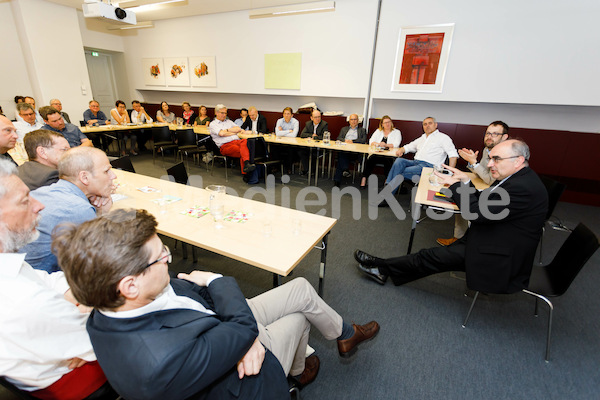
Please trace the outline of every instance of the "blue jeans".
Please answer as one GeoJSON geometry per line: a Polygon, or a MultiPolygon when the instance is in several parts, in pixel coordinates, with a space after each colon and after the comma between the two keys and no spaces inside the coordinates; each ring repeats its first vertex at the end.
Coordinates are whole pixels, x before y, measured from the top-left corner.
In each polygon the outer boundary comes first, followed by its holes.
{"type": "MultiPolygon", "coordinates": [[[[433,167],[432,164],[424,161],[416,160],[410,160],[406,159],[399,157],[401,158],[397,158],[389,172],[386,180],[386,184],[392,181],[392,179],[398,175],[403,175],[405,180],[412,181],[413,176],[420,176],[423,167],[433,167]]],[[[394,195],[397,192],[398,188],[393,191],[394,195]]]]}

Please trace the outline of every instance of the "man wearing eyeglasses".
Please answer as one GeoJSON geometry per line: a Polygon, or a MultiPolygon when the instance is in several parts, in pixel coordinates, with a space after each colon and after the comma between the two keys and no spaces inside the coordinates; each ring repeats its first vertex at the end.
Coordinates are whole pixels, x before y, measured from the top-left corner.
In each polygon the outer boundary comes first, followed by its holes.
{"type": "MultiPolygon", "coordinates": [[[[507,124],[501,121],[494,121],[488,126],[484,135],[484,149],[482,153],[481,161],[478,164],[477,157],[479,152],[464,148],[458,150],[459,155],[468,162],[467,168],[472,172],[479,176],[487,185],[491,185],[496,180],[492,177],[490,169],[488,166],[489,160],[489,151],[497,144],[508,139],[508,134],[509,128],[507,124]]],[[[468,227],[468,221],[459,214],[455,214],[455,219],[454,236],[448,239],[440,238],[436,240],[439,245],[446,246],[451,244],[463,237],[468,227]]]]}
{"type": "Polygon", "coordinates": [[[179,274],[177,279],[169,279],[168,264],[171,260],[170,251],[156,234],[156,219],[145,210],[115,210],[106,216],[64,229],[54,238],[53,245],[75,297],[83,304],[94,307],[87,326],[96,355],[111,384],[124,398],[149,400],[198,398],[207,399],[288,399],[286,375],[294,377],[299,386],[307,385],[315,379],[319,369],[319,360],[316,355],[306,356],[310,325],[315,326],[327,340],[336,340],[341,357],[349,356],[360,343],[375,336],[380,326],[374,321],[362,326],[346,324],[338,313],[325,303],[305,279],[298,278],[246,301],[234,278],[203,271],[179,274]]]}
{"type": "Polygon", "coordinates": [[[51,185],[59,180],[58,166],[58,162],[60,158],[70,147],[67,141],[61,134],[51,131],[43,129],[39,129],[26,134],[24,140],[24,146],[28,156],[29,160],[18,167],[19,176],[31,191],[40,187],[51,185]]]}
{"type": "Polygon", "coordinates": [[[465,271],[469,289],[492,293],[512,293],[527,288],[536,249],[540,239],[548,205],[547,191],[539,178],[529,166],[530,149],[524,142],[517,140],[506,140],[493,147],[489,154],[488,166],[494,183],[482,192],[477,191],[466,174],[458,169],[446,166],[454,175],[436,173],[441,184],[448,184],[452,198],[459,207],[462,215],[472,223],[464,237],[449,246],[424,249],[415,254],[387,259],[377,258],[358,249],[354,254],[360,271],[370,278],[383,285],[389,276],[397,286],[437,273],[449,271],[465,271]]]}
{"type": "Polygon", "coordinates": [[[21,118],[21,120],[14,122],[14,125],[17,130],[18,138],[18,143],[23,143],[24,136],[28,133],[35,130],[42,128],[44,124],[37,121],[35,111],[32,106],[28,103],[23,102],[16,105],[18,114],[21,118]]]}

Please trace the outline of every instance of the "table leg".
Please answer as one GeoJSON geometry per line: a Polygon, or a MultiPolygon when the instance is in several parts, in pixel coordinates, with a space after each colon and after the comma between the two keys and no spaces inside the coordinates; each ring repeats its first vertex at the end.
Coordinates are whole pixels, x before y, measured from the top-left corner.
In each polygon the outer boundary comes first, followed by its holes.
{"type": "MultiPolygon", "coordinates": [[[[318,186],[318,182],[319,166],[319,148],[316,148],[316,152],[315,175],[315,186],[318,186]]],[[[312,154],[312,151],[311,152],[312,154]]]]}
{"type": "Polygon", "coordinates": [[[281,275],[274,273],[273,274],[273,287],[277,287],[281,285],[281,275]]]}
{"type": "Polygon", "coordinates": [[[321,249],[321,257],[319,275],[319,283],[318,292],[319,296],[323,297],[324,287],[324,280],[326,263],[327,249],[327,244],[329,232],[322,239],[323,246],[321,249]]]}
{"type": "Polygon", "coordinates": [[[307,185],[310,186],[311,182],[312,163],[312,148],[309,148],[309,159],[308,176],[308,181],[307,185]]]}
{"type": "Polygon", "coordinates": [[[193,245],[191,245],[192,249],[192,253],[193,263],[196,264],[198,260],[197,258],[196,247],[193,245]]]}
{"type": "Polygon", "coordinates": [[[331,177],[331,172],[332,158],[333,150],[329,150],[329,154],[328,169],[328,173],[327,178],[330,179],[331,177]]]}
{"type": "Polygon", "coordinates": [[[411,230],[408,247],[407,251],[407,255],[411,253],[412,246],[415,233],[416,227],[418,221],[415,219],[413,219],[412,224],[411,230]]]}

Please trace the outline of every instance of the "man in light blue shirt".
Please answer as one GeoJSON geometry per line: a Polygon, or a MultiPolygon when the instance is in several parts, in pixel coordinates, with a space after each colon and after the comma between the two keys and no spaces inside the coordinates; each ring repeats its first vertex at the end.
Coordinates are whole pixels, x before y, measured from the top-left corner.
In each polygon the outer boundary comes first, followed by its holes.
{"type": "Polygon", "coordinates": [[[236,125],[241,127],[248,117],[248,109],[244,108],[243,107],[240,111],[240,118],[237,118],[234,122],[236,125]]]}
{"type": "Polygon", "coordinates": [[[77,147],[66,152],[58,162],[59,182],[39,188],[30,193],[33,197],[45,205],[45,209],[40,212],[41,218],[38,229],[41,234],[37,240],[20,249],[20,253],[26,253],[26,261],[34,268],[51,272],[60,270],[55,256],[51,250],[51,233],[58,224],[66,222],[77,224],[90,220],[109,211],[112,206],[111,194],[113,190],[113,181],[116,177],[104,152],[96,148],[82,147],[77,147]]]}
{"type": "MultiPolygon", "coordinates": [[[[286,107],[283,111],[283,118],[278,119],[275,129],[275,133],[277,137],[297,137],[299,130],[299,121],[293,117],[293,111],[291,107],[286,107]]],[[[282,161],[285,169],[288,174],[291,174],[291,167],[295,153],[292,147],[284,145],[274,146],[274,156],[282,161]]]]}
{"type": "Polygon", "coordinates": [[[86,146],[93,147],[92,141],[84,134],[83,134],[79,128],[72,124],[66,123],[58,110],[51,106],[41,107],[40,112],[44,120],[45,124],[42,128],[61,133],[67,140],[71,148],[79,146],[86,146]]]}

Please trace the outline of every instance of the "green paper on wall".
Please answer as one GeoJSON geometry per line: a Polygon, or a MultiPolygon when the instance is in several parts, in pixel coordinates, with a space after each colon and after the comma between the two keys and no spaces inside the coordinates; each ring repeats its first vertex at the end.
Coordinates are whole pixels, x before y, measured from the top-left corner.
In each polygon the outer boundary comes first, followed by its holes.
{"type": "Polygon", "coordinates": [[[265,89],[294,89],[299,90],[301,81],[301,65],[302,53],[282,53],[278,54],[265,54],[265,89]]]}

